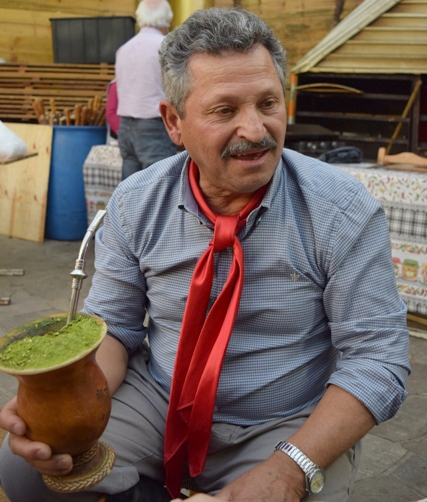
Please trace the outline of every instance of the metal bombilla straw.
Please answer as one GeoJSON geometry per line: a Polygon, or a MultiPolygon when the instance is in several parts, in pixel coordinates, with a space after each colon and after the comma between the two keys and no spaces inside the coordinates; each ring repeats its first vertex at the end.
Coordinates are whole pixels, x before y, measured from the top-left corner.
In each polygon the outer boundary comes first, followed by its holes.
{"type": "Polygon", "coordinates": [[[80,291],[82,286],[82,282],[88,275],[84,270],[86,253],[90,242],[102,221],[106,213],[106,210],[99,210],[87,230],[82,242],[75,265],[75,269],[69,274],[73,277],[72,286],[72,291],[69,310],[68,312],[67,323],[68,324],[74,319],[76,314],[80,291]]]}

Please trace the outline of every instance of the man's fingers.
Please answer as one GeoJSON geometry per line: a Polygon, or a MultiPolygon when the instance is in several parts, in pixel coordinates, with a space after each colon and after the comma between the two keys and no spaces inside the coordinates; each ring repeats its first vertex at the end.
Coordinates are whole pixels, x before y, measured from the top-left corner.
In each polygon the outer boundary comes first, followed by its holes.
{"type": "Polygon", "coordinates": [[[50,447],[44,443],[32,441],[24,436],[19,436],[11,434],[9,438],[9,444],[10,448],[13,453],[22,457],[31,465],[43,474],[47,474],[57,476],[64,475],[71,471],[73,465],[71,456],[66,454],[53,455],[50,447]]]}
{"type": "Polygon", "coordinates": [[[26,428],[26,423],[16,414],[17,403],[17,399],[15,395],[2,409],[0,413],[0,427],[10,432],[9,439],[9,446],[13,454],[23,457],[27,462],[38,470],[43,474],[58,476],[64,475],[71,471],[73,465],[71,456],[66,454],[56,455],[52,455],[52,450],[48,445],[37,441],[32,441],[25,436],[26,428]]]}
{"type": "Polygon", "coordinates": [[[23,435],[26,430],[26,426],[23,420],[17,415],[16,410],[16,400],[17,400],[16,396],[9,401],[9,402],[5,404],[0,413],[0,427],[12,433],[19,435],[23,435]]]}
{"type": "Polygon", "coordinates": [[[16,455],[18,455],[24,458],[28,461],[35,460],[47,460],[51,457],[52,453],[50,447],[43,443],[32,441],[26,437],[17,435],[11,433],[9,437],[9,445],[12,452],[16,455]]]}
{"type": "Polygon", "coordinates": [[[73,465],[71,456],[67,455],[56,455],[51,457],[48,461],[31,461],[28,463],[38,470],[41,474],[45,474],[53,476],[63,476],[69,473],[72,469],[73,465]]]}

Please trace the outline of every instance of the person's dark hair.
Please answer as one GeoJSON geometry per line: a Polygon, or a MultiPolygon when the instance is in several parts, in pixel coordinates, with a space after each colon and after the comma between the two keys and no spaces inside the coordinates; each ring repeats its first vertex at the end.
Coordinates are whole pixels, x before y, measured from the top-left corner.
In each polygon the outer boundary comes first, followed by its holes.
{"type": "Polygon", "coordinates": [[[225,9],[217,8],[196,11],[180,26],[167,35],[163,41],[159,52],[162,72],[162,85],[167,98],[175,107],[181,119],[184,113],[184,102],[192,87],[191,77],[188,67],[189,58],[196,54],[220,55],[224,53],[243,52],[248,52],[259,45],[263,45],[269,51],[285,93],[286,85],[286,53],[270,27],[256,15],[240,8],[225,9]]]}

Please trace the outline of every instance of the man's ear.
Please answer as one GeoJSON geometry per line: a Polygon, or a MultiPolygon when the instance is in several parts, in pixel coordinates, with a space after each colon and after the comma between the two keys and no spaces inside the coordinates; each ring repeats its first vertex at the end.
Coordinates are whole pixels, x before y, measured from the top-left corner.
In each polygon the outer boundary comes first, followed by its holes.
{"type": "Polygon", "coordinates": [[[168,133],[172,141],[179,146],[183,145],[181,134],[181,120],[178,114],[174,105],[166,100],[162,100],[159,106],[159,110],[168,133]]]}

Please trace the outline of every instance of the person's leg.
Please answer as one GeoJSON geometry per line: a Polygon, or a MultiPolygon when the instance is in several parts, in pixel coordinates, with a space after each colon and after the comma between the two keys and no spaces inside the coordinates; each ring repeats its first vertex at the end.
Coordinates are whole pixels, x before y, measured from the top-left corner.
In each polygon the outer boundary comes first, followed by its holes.
{"type": "MultiPolygon", "coordinates": [[[[293,433],[301,427],[313,410],[314,405],[299,413],[286,418],[251,427],[241,427],[224,424],[214,424],[210,448],[204,471],[201,475],[194,479],[199,491],[213,495],[240,475],[259,464],[270,456],[274,451],[274,447],[279,441],[288,439],[293,433]]],[[[320,501],[324,500],[330,502],[346,502],[354,482],[360,457],[360,445],[358,444],[340,457],[326,470],[326,480],[325,487],[319,495],[304,497],[304,502],[320,501]]]]}
{"type": "Polygon", "coordinates": [[[6,436],[0,451],[0,484],[11,502],[72,502],[78,500],[82,502],[95,502],[99,499],[99,494],[93,493],[79,493],[77,498],[75,494],[66,494],[54,493],[45,486],[38,471],[33,468],[20,457],[13,455],[10,451],[8,444],[8,436],[6,436]]]}
{"type": "Polygon", "coordinates": [[[139,350],[131,359],[125,381],[114,395],[111,417],[107,427],[101,439],[109,444],[115,451],[116,461],[113,469],[107,477],[89,491],[72,494],[62,494],[53,492],[46,488],[39,473],[21,458],[12,454],[5,439],[0,454],[0,484],[12,502],[70,502],[74,501],[85,502],[95,502],[101,494],[116,494],[124,492],[139,482],[140,476],[146,476],[162,487],[164,482],[163,455],[164,430],[168,401],[168,394],[153,380],[146,367],[144,357],[139,350]]]}
{"type": "Polygon", "coordinates": [[[324,489],[317,496],[306,496],[303,502],[320,501],[336,502],[347,501],[353,488],[361,458],[361,442],[358,442],[355,446],[351,448],[337,459],[326,471],[326,480],[324,489]]]}
{"type": "Polygon", "coordinates": [[[177,147],[171,140],[161,119],[138,120],[132,131],[132,144],[135,154],[138,157],[142,170],[165,158],[175,155],[177,152],[177,147]]]}
{"type": "Polygon", "coordinates": [[[137,484],[124,492],[117,494],[107,496],[104,502],[170,502],[171,497],[167,489],[162,485],[145,476],[141,476],[137,484]]]}
{"type": "Polygon", "coordinates": [[[130,118],[121,118],[120,127],[118,137],[118,141],[120,152],[122,159],[122,180],[139,171],[142,167],[141,163],[134,149],[132,138],[133,124],[138,122],[130,118]]]}

